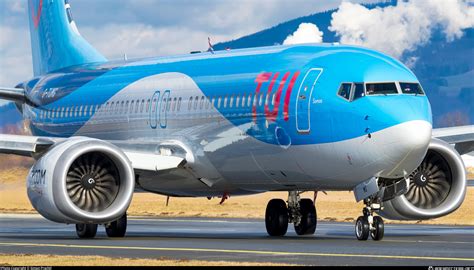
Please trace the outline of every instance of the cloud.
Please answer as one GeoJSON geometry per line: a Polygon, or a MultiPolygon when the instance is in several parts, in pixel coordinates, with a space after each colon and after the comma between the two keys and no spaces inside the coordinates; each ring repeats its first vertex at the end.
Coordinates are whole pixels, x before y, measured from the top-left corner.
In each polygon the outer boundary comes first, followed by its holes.
{"type": "Polygon", "coordinates": [[[288,36],[284,41],[283,44],[286,45],[296,44],[313,43],[322,43],[323,41],[323,32],[319,30],[319,29],[316,24],[308,23],[301,23],[298,28],[293,34],[288,36]]]}
{"type": "Polygon", "coordinates": [[[332,14],[332,20],[329,29],[339,35],[341,43],[359,45],[379,50],[398,58],[402,57],[405,52],[413,51],[418,47],[428,43],[434,31],[440,29],[448,41],[462,37],[464,29],[474,27],[474,8],[472,0],[410,0],[408,1],[398,1],[397,5],[381,8],[369,9],[361,5],[348,2],[343,2],[340,6],[338,11],[332,14]]]}
{"type": "MultiPolygon", "coordinates": [[[[177,54],[187,54],[193,51],[204,51],[208,49],[208,40],[209,32],[202,31],[191,29],[184,27],[173,27],[159,28],[143,24],[111,24],[98,28],[86,27],[80,29],[82,35],[110,60],[122,58],[125,53],[129,59],[156,56],[161,56],[177,54]]],[[[230,35],[211,35],[212,42],[214,43],[218,40],[227,40],[233,37],[230,35]]]]}

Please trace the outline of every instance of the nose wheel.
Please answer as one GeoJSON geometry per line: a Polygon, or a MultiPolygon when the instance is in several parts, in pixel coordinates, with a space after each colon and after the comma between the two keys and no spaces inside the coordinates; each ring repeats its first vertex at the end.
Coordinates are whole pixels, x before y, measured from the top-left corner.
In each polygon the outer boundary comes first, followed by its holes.
{"type": "Polygon", "coordinates": [[[374,216],[373,212],[380,209],[381,207],[380,203],[374,203],[371,199],[367,199],[363,202],[367,205],[366,206],[363,211],[363,216],[358,217],[355,226],[355,232],[356,236],[359,241],[366,241],[370,235],[373,240],[378,241],[382,240],[384,236],[384,223],[382,218],[378,216],[374,216]]]}

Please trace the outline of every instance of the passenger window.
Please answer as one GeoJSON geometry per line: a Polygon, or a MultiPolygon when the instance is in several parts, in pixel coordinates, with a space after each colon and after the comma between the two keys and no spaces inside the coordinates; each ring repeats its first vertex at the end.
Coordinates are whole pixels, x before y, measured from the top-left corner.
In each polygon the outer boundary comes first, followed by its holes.
{"type": "Polygon", "coordinates": [[[214,96],[211,101],[211,106],[214,107],[215,107],[215,103],[216,99],[214,96]]]}
{"type": "Polygon", "coordinates": [[[199,99],[198,95],[197,97],[196,95],[194,102],[194,110],[197,110],[199,99]]]}
{"type": "Polygon", "coordinates": [[[262,106],[263,102],[263,95],[265,94],[261,93],[259,99],[259,106],[262,106]]]}
{"type": "Polygon", "coordinates": [[[206,103],[205,109],[208,110],[210,106],[210,98],[206,98],[206,100],[205,105],[206,103]]]}
{"type": "Polygon", "coordinates": [[[136,100],[135,109],[135,113],[138,113],[139,112],[140,100],[136,100]]]}
{"type": "Polygon", "coordinates": [[[170,109],[174,112],[176,109],[177,102],[177,98],[174,98],[173,101],[172,105],[172,109],[170,109]]]}
{"type": "Polygon", "coordinates": [[[130,109],[130,113],[133,113],[133,110],[135,102],[133,99],[131,102],[130,109]]]}
{"type": "Polygon", "coordinates": [[[90,107],[90,111],[89,112],[91,116],[93,115],[93,111],[94,107],[92,104],[90,107]]]}
{"type": "Polygon", "coordinates": [[[276,95],[277,94],[273,94],[272,98],[272,102],[271,103],[273,107],[275,105],[276,95]]]}
{"type": "Polygon", "coordinates": [[[223,106],[225,108],[227,108],[227,103],[228,99],[227,94],[224,99],[223,106]]]}
{"type": "Polygon", "coordinates": [[[365,96],[364,87],[365,86],[361,83],[355,83],[354,93],[353,100],[355,100],[357,99],[365,96]]]}
{"type": "Polygon", "coordinates": [[[366,86],[366,94],[369,95],[379,95],[396,94],[399,92],[398,91],[395,83],[367,83],[366,86]]]}
{"type": "Polygon", "coordinates": [[[171,106],[171,100],[173,99],[169,98],[168,97],[168,101],[166,105],[166,109],[169,113],[171,106]]]}
{"type": "Polygon", "coordinates": [[[407,94],[424,95],[424,92],[420,84],[416,83],[400,83],[400,87],[402,91],[402,93],[407,94]]]}
{"type": "Polygon", "coordinates": [[[351,83],[343,83],[340,88],[338,94],[340,96],[347,100],[351,99],[350,98],[352,85],[351,83]]]}
{"type": "Polygon", "coordinates": [[[146,112],[147,114],[150,110],[150,99],[147,100],[146,108],[146,112]]]}
{"type": "Polygon", "coordinates": [[[204,99],[205,99],[203,95],[201,98],[200,107],[201,111],[202,110],[204,106],[204,99]]]}
{"type": "Polygon", "coordinates": [[[180,111],[181,103],[182,99],[181,96],[178,100],[177,109],[177,111],[180,111]]]}
{"type": "Polygon", "coordinates": [[[190,97],[188,105],[188,110],[191,110],[192,107],[193,97],[190,97]]]}
{"type": "Polygon", "coordinates": [[[233,94],[230,98],[229,108],[232,108],[233,106],[234,97],[233,94]]]}
{"type": "Polygon", "coordinates": [[[145,100],[142,100],[140,109],[140,113],[143,113],[145,104],[145,100]]]}
{"type": "Polygon", "coordinates": [[[221,97],[219,96],[218,98],[217,107],[220,108],[221,106],[221,97]]]}

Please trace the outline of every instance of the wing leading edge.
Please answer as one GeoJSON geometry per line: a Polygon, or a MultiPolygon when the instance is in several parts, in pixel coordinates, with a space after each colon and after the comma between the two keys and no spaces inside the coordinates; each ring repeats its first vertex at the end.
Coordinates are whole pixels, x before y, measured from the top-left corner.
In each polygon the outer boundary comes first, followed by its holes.
{"type": "MultiPolygon", "coordinates": [[[[42,156],[49,148],[56,144],[67,140],[67,138],[59,138],[41,137],[18,135],[12,135],[0,134],[0,154],[9,154],[33,157],[37,158],[42,156]]],[[[124,152],[132,164],[134,169],[145,171],[163,171],[177,168],[181,166],[187,161],[182,157],[168,155],[156,154],[125,150],[124,152]]]]}
{"type": "Polygon", "coordinates": [[[474,151],[474,124],[469,126],[463,126],[446,128],[434,129],[433,132],[433,137],[443,140],[450,144],[454,144],[457,151],[462,155],[466,154],[470,152],[474,151]]]}

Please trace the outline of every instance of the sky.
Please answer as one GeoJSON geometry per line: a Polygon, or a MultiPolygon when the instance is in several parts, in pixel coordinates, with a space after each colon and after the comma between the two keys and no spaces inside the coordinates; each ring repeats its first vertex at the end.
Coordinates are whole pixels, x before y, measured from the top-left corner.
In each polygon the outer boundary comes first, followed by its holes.
{"type": "MultiPolygon", "coordinates": [[[[82,35],[103,54],[109,59],[120,59],[125,53],[129,58],[135,58],[188,53],[192,51],[207,49],[207,36],[211,37],[213,43],[235,39],[267,28],[292,19],[335,8],[341,4],[342,0],[320,0],[316,1],[300,0],[198,0],[70,0],[74,18],[82,35]]],[[[27,0],[0,0],[0,86],[13,87],[18,83],[32,77],[31,53],[27,14],[27,0]]],[[[379,2],[375,0],[352,0],[353,3],[363,3],[379,2]]]]}

